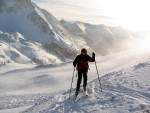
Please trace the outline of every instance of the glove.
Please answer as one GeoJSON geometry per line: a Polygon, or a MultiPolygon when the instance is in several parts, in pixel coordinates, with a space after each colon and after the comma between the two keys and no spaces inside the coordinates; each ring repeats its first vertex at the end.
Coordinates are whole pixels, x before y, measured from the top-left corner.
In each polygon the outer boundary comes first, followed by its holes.
{"type": "Polygon", "coordinates": [[[95,54],[96,53],[92,52],[92,56],[95,56],[95,54]]]}
{"type": "Polygon", "coordinates": [[[76,64],[74,63],[73,62],[73,66],[76,67],[76,64]]]}

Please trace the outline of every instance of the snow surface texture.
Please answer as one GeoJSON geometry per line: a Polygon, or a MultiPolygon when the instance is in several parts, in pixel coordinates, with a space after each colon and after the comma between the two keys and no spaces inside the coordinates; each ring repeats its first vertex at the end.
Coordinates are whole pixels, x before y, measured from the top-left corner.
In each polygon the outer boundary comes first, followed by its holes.
{"type": "MultiPolygon", "coordinates": [[[[11,66],[12,65],[1,66],[2,72],[0,75],[1,90],[0,101],[0,113],[8,113],[12,111],[20,112],[25,113],[143,113],[145,110],[145,113],[149,113],[148,110],[150,110],[150,75],[149,77],[150,69],[150,53],[133,53],[133,51],[128,51],[117,54],[103,57],[97,59],[98,69],[100,73],[100,78],[102,86],[103,92],[100,92],[98,79],[94,79],[97,78],[94,65],[90,64],[89,81],[92,80],[92,81],[88,83],[88,91],[92,91],[89,98],[82,98],[78,101],[74,102],[68,99],[69,95],[69,91],[72,74],[72,63],[68,63],[57,66],[42,66],[38,67],[30,66],[31,67],[20,66],[21,69],[17,69],[11,66]],[[123,57],[126,53],[130,56],[123,57]],[[6,68],[7,66],[7,71],[2,68],[6,68]],[[125,62],[120,62],[123,60],[125,62]]],[[[76,78],[74,78],[73,90],[72,95],[74,94],[74,90],[76,82],[76,78]]]]}
{"type": "MultiPolygon", "coordinates": [[[[0,0],[0,74],[0,113],[59,113],[109,113],[143,113],[141,112],[149,113],[150,107],[150,53],[146,46],[146,50],[131,50],[107,56],[96,58],[98,69],[100,73],[103,92],[101,94],[100,90],[94,63],[90,64],[88,91],[90,91],[90,98],[81,98],[78,102],[74,102],[68,99],[70,85],[73,69],[72,62],[69,61],[83,46],[89,48],[94,48],[104,54],[102,50],[110,47],[106,47],[105,41],[110,44],[106,44],[111,45],[111,49],[118,42],[128,43],[126,39],[130,41],[133,40],[131,34],[120,28],[111,28],[104,25],[100,25],[96,26],[78,22],[70,26],[70,23],[62,24],[49,13],[46,11],[41,9],[29,0],[0,0]],[[91,46],[89,41],[93,41],[98,40],[102,42],[91,46]],[[43,66],[37,66],[34,64],[50,64],[43,66]],[[97,49],[97,45],[101,45],[99,49],[97,49]],[[62,62],[67,61],[69,62],[62,63],[62,62]]],[[[77,78],[74,78],[72,96],[74,92],[77,78]]],[[[110,54],[112,50],[106,52],[110,54]]],[[[145,49],[144,45],[142,49],[145,49]]]]}

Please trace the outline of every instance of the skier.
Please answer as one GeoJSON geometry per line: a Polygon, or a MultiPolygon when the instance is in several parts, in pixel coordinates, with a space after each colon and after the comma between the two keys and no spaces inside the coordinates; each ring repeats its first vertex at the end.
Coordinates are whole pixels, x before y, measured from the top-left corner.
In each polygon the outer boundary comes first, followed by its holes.
{"type": "Polygon", "coordinates": [[[95,54],[93,51],[92,55],[92,59],[88,54],[87,56],[87,51],[84,47],[81,51],[81,54],[76,57],[73,63],[73,66],[76,67],[76,68],[78,72],[78,78],[77,83],[75,96],[77,97],[78,94],[80,89],[80,85],[82,80],[82,75],[83,77],[83,86],[85,95],[88,96],[87,89],[86,91],[87,81],[87,74],[89,67],[88,62],[95,62],[95,54]]]}

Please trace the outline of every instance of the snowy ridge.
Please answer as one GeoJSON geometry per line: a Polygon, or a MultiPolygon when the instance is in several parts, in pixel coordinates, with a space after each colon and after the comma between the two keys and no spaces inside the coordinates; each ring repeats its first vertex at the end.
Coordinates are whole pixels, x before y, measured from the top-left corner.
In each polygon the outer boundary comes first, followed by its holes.
{"type": "Polygon", "coordinates": [[[48,12],[42,9],[35,4],[30,1],[32,0],[0,0],[0,6],[1,4],[0,11],[0,29],[2,32],[11,33],[15,33],[17,32],[21,34],[28,39],[34,42],[45,44],[49,50],[49,51],[53,51],[56,56],[56,57],[65,56],[61,60],[65,61],[68,59],[74,59],[73,55],[76,55],[80,50],[83,47],[87,48],[90,53],[93,49],[94,50],[99,54],[104,55],[109,54],[120,51],[130,48],[134,41],[131,34],[126,30],[122,28],[119,27],[113,28],[103,25],[93,25],[85,23],[79,22],[67,22],[63,20],[62,21],[58,21],[55,17],[48,12]]]}
{"type": "Polygon", "coordinates": [[[72,33],[73,33],[78,36],[82,37],[86,40],[87,44],[95,50],[102,55],[110,54],[116,52],[120,51],[133,47],[133,44],[135,41],[134,35],[129,31],[121,27],[112,27],[106,26],[102,24],[98,25],[92,25],[90,24],[77,21],[78,22],[68,22],[64,20],[62,20],[60,21],[63,26],[72,33]]]}
{"type": "MultiPolygon", "coordinates": [[[[63,20],[62,21],[58,21],[55,17],[45,10],[42,9],[35,4],[30,1],[32,0],[0,0],[0,6],[1,4],[0,11],[0,31],[4,32],[5,33],[13,33],[15,34],[17,32],[21,34],[29,40],[44,46],[47,50],[52,52],[53,50],[53,53],[47,53],[52,55],[56,58],[53,59],[59,59],[58,62],[63,61],[68,61],[68,59],[74,59],[74,55],[75,55],[80,52],[80,49],[84,47],[88,49],[89,53],[90,52],[94,50],[97,54],[105,55],[114,53],[133,47],[135,41],[132,36],[131,33],[124,29],[119,27],[110,27],[103,25],[93,25],[85,23],[79,22],[67,22],[63,20]]],[[[45,60],[47,61],[37,61],[41,64],[45,64],[49,63],[48,59],[45,60]]],[[[31,56],[23,54],[26,56],[30,59],[31,59],[31,56]]],[[[42,60],[41,56],[37,56],[41,58],[37,58],[42,60]]]]}
{"type": "MultiPolygon", "coordinates": [[[[79,22],[67,22],[63,20],[60,22],[48,12],[40,8],[29,0],[0,0],[0,76],[0,113],[150,113],[150,56],[149,35],[146,37],[137,33],[132,33],[120,27],[110,27],[103,25],[95,25],[79,22]],[[90,69],[88,73],[88,79],[90,80],[88,84],[88,91],[90,94],[90,98],[81,98],[78,102],[74,102],[68,99],[69,97],[69,91],[73,70],[72,61],[82,47],[87,47],[90,57],[93,49],[96,54],[96,59],[101,81],[103,92],[100,92],[97,76],[94,63],[90,63],[90,69]],[[104,56],[98,57],[98,52],[102,55],[108,55],[104,56]],[[134,46],[134,48],[130,49],[129,48],[134,46]],[[136,42],[134,36],[136,36],[136,42]]],[[[75,92],[76,83],[77,77],[74,78],[72,96],[75,92]]]]}
{"type": "MultiPolygon", "coordinates": [[[[85,45],[87,44],[83,42],[80,40],[77,40],[73,42],[79,43],[77,46],[66,46],[65,49],[59,45],[58,45],[54,43],[49,45],[50,44],[41,43],[34,41],[28,39],[28,38],[17,32],[15,33],[8,33],[0,31],[0,45],[1,49],[0,56],[0,64],[13,63],[27,64],[30,63],[40,65],[51,64],[55,64],[64,62],[69,61],[74,58],[74,57],[77,53],[77,50],[85,44],[85,45]],[[80,44],[80,41],[82,42],[80,44]]],[[[83,46],[86,47],[88,48],[88,46],[83,46]]]]}
{"type": "Polygon", "coordinates": [[[85,47],[90,48],[84,40],[79,37],[76,36],[71,33],[62,26],[59,21],[48,12],[44,10],[39,8],[36,4],[32,3],[31,0],[0,0],[1,6],[2,6],[0,9],[0,30],[3,32],[11,33],[15,33],[17,32],[21,34],[28,39],[34,42],[37,42],[43,44],[50,47],[48,47],[50,51],[55,48],[57,48],[58,49],[52,51],[56,52],[56,57],[65,56],[63,59],[71,59],[72,57],[72,55],[77,54],[82,47],[85,47]],[[79,43],[78,45],[75,43],[79,43]],[[62,55],[57,55],[60,54],[62,55]],[[69,56],[71,57],[66,57],[69,56]]]}
{"type": "Polygon", "coordinates": [[[95,80],[89,83],[88,86],[89,89],[94,89],[95,92],[88,98],[82,98],[77,102],[73,102],[70,100],[68,98],[69,91],[67,92],[64,91],[63,93],[61,92],[55,96],[44,101],[41,102],[43,103],[38,103],[24,112],[22,113],[35,113],[39,112],[44,113],[56,113],[54,112],[61,113],[71,113],[75,112],[82,113],[121,113],[141,113],[146,110],[150,110],[150,78],[147,73],[150,73],[150,59],[149,62],[143,62],[136,65],[127,69],[123,69],[117,72],[113,72],[105,75],[101,77],[103,92],[100,92],[98,80],[95,80]],[[141,72],[146,72],[141,75],[140,71],[141,72]]]}
{"type": "Polygon", "coordinates": [[[11,63],[30,64],[49,64],[60,63],[62,62],[55,54],[51,53],[45,48],[44,49],[44,45],[41,44],[36,42],[31,41],[27,39],[19,33],[11,34],[13,33],[5,33],[1,32],[0,35],[0,50],[1,48],[0,55],[0,63],[2,64],[11,63]]]}
{"type": "MultiPolygon", "coordinates": [[[[57,93],[41,93],[22,95],[5,95],[4,97],[3,93],[0,97],[0,112],[4,113],[6,113],[2,111],[7,111],[7,109],[12,109],[22,107],[27,108],[27,105],[29,108],[25,110],[21,110],[18,112],[25,113],[77,113],[85,113],[83,112],[90,113],[144,113],[149,113],[148,110],[150,110],[150,75],[149,77],[150,69],[150,54],[146,53],[145,55],[140,57],[135,60],[131,60],[131,62],[125,65],[121,69],[105,74],[104,75],[100,77],[103,91],[104,92],[100,92],[98,79],[95,79],[88,83],[88,91],[93,91],[89,93],[91,94],[89,98],[82,98],[77,102],[72,102],[72,101],[68,99],[69,95],[69,90],[64,90],[57,93]],[[11,104],[7,104],[10,103],[11,101],[11,104]],[[147,109],[147,112],[143,112],[146,111],[147,109]]],[[[48,75],[42,75],[40,76],[36,74],[35,78],[34,75],[30,76],[25,75],[27,79],[29,76],[32,79],[37,80],[41,80],[45,78],[47,80],[48,75]]],[[[59,66],[59,70],[66,70],[66,66],[72,64],[68,64],[63,66],[59,66]]],[[[56,72],[57,68],[58,67],[54,67],[49,70],[52,71],[52,70],[56,72]]],[[[6,78],[10,77],[8,72],[4,74],[6,78]]],[[[18,76],[16,70],[15,72],[11,71],[11,76],[13,72],[16,75],[12,77],[18,76]]],[[[38,72],[36,73],[41,73],[43,69],[38,68],[38,72]]],[[[103,62],[97,61],[98,65],[102,63],[103,62]]],[[[53,84],[49,84],[46,88],[46,84],[45,86],[45,90],[46,90],[48,86],[53,84]]],[[[42,85],[42,80],[38,86],[42,85]]],[[[66,77],[62,77],[62,78],[61,82],[66,77]]],[[[107,59],[104,56],[103,60],[107,59]]],[[[92,75],[96,78],[97,75],[92,75]]],[[[59,78],[58,74],[57,76],[57,80],[59,78]]],[[[73,95],[74,93],[74,88],[72,94],[73,95]]],[[[93,66],[91,70],[94,70],[93,66]]],[[[5,79],[2,76],[1,79],[5,79]]],[[[55,80],[53,79],[55,81],[55,85],[57,84],[55,80]]],[[[61,72],[64,76],[63,71],[61,72]]],[[[64,84],[62,87],[66,86],[64,84]]],[[[27,73],[31,74],[31,72],[27,73]]],[[[70,85],[68,81],[69,87],[70,85]]],[[[45,83],[44,80],[43,83],[45,83]]],[[[71,81],[71,76],[70,79],[71,81]]]]}
{"type": "Polygon", "coordinates": [[[48,100],[42,101],[42,103],[38,103],[29,109],[22,113],[38,113],[36,112],[45,113],[71,113],[75,112],[82,113],[111,113],[131,113],[129,112],[136,113],[141,113],[146,110],[150,108],[150,77],[146,74],[150,73],[149,68],[150,70],[150,62],[146,62],[145,64],[144,62],[128,69],[124,69],[120,71],[107,74],[102,77],[101,78],[103,90],[102,94],[101,92],[100,92],[98,80],[91,81],[88,85],[88,87],[93,89],[96,91],[88,98],[82,98],[77,102],[73,102],[70,100],[68,98],[69,91],[61,94],[58,94],[52,98],[48,100]],[[145,72],[145,73],[141,75],[140,72],[145,72]]]}

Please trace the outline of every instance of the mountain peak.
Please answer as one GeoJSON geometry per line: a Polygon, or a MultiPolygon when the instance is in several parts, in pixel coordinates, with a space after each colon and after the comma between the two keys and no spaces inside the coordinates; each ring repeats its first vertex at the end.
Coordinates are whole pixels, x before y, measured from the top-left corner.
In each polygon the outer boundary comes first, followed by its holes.
{"type": "Polygon", "coordinates": [[[33,5],[32,4],[31,0],[0,0],[0,12],[5,11],[9,12],[10,13],[15,12],[19,9],[24,7],[28,7],[33,5]]]}
{"type": "Polygon", "coordinates": [[[11,2],[9,3],[13,2],[24,3],[31,3],[31,0],[0,0],[0,3],[11,2]]]}
{"type": "Polygon", "coordinates": [[[52,49],[57,47],[56,54],[60,54],[57,56],[62,56],[60,57],[64,62],[67,57],[68,60],[72,54],[72,56],[78,53],[76,52],[79,51],[81,47],[87,46],[86,42],[79,45],[77,45],[75,44],[82,40],[80,38],[76,38],[76,36],[65,29],[55,17],[48,12],[42,9],[35,4],[30,0],[0,0],[0,29],[2,32],[13,33],[19,32],[21,34],[28,39],[36,42],[41,43],[45,46],[49,46],[49,49],[52,49]]]}

